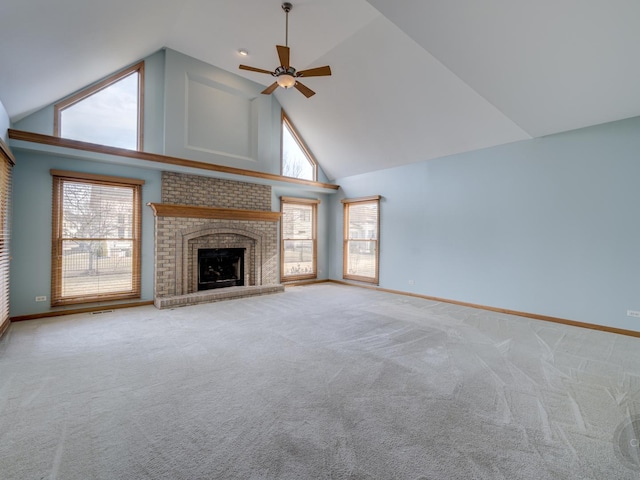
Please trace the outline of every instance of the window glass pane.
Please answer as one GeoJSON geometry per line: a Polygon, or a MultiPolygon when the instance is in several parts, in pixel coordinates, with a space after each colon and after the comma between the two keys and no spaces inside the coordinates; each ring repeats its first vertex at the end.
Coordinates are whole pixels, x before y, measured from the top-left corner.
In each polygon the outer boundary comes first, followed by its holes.
{"type": "Polygon", "coordinates": [[[314,240],[284,240],[284,246],[283,251],[284,255],[283,268],[283,275],[288,276],[305,275],[315,273],[314,258],[313,250],[314,244],[314,240]]]}
{"type": "Polygon", "coordinates": [[[138,141],[138,73],[134,72],[128,76],[63,109],[60,114],[60,136],[65,138],[136,150],[138,141]]]}
{"type": "Polygon", "coordinates": [[[283,238],[292,239],[309,239],[313,238],[312,205],[283,204],[283,223],[284,227],[283,238]]]}
{"type": "Polygon", "coordinates": [[[307,156],[292,133],[286,121],[282,121],[282,175],[290,177],[309,180],[315,180],[314,176],[315,170],[314,165],[307,156]]]}
{"type": "Polygon", "coordinates": [[[367,203],[350,205],[349,210],[349,239],[376,239],[378,230],[378,205],[376,201],[375,203],[367,203]]]}
{"type": "Polygon", "coordinates": [[[132,256],[133,241],[129,240],[104,240],[80,241],[66,240],[62,242],[63,249],[62,264],[62,297],[90,296],[132,291],[133,287],[132,282],[133,277],[132,256]]]}
{"type": "Polygon", "coordinates": [[[377,246],[375,241],[356,241],[352,240],[348,242],[348,257],[347,274],[355,276],[376,278],[376,265],[377,255],[376,250],[377,246]]]}
{"type": "Polygon", "coordinates": [[[133,220],[132,211],[134,203],[134,193],[131,188],[87,183],[65,182],[63,193],[63,216],[62,233],[64,238],[131,238],[133,234],[133,220]]]}

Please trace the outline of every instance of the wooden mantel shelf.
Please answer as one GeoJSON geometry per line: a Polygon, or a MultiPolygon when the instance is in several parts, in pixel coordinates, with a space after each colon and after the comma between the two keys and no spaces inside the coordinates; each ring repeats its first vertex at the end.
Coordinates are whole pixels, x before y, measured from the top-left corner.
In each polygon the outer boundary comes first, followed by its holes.
{"type": "Polygon", "coordinates": [[[239,209],[208,207],[185,205],[154,203],[146,204],[152,209],[155,217],[172,217],[197,218],[235,220],[247,220],[276,222],[280,220],[282,214],[279,212],[263,211],[239,209]]]}

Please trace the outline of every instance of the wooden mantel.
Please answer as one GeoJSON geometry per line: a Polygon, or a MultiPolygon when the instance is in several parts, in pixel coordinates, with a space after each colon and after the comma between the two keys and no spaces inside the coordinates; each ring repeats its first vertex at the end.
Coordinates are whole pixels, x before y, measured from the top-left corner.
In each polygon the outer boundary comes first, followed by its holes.
{"type": "Polygon", "coordinates": [[[171,217],[194,218],[219,219],[232,220],[247,220],[276,222],[280,220],[282,214],[279,212],[224,208],[209,207],[185,205],[154,203],[146,203],[153,211],[155,217],[171,217]]]}

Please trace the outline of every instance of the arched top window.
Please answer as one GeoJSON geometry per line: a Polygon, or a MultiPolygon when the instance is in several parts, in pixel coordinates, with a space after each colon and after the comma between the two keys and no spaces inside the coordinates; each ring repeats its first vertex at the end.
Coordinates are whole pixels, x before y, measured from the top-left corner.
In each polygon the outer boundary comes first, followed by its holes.
{"type": "Polygon", "coordinates": [[[317,180],[317,163],[313,156],[307,147],[284,111],[282,111],[281,164],[281,171],[283,176],[315,181],[317,180]]]}
{"type": "Polygon", "coordinates": [[[97,144],[136,150],[143,150],[143,104],[144,62],[140,62],[54,105],[54,135],[65,138],[97,144]]]}

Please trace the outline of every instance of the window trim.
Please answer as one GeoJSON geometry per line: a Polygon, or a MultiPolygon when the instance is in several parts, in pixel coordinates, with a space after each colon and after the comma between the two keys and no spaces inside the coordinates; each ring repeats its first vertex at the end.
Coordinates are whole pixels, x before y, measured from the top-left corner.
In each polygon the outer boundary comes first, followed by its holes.
{"type": "Polygon", "coordinates": [[[62,113],[65,109],[74,105],[134,73],[138,72],[138,87],[137,142],[137,151],[142,151],[144,146],[144,60],[124,69],[93,85],[80,91],[73,95],[59,102],[54,105],[54,136],[61,138],[61,117],[62,113]]]}
{"type": "Polygon", "coordinates": [[[280,272],[281,282],[290,282],[294,281],[316,279],[318,270],[317,265],[317,206],[322,202],[318,199],[300,198],[296,197],[280,196],[280,211],[282,215],[280,225],[280,272]],[[308,274],[286,275],[284,263],[285,259],[284,250],[284,244],[285,240],[293,240],[284,237],[284,204],[312,206],[312,227],[313,263],[313,272],[308,274]]]}
{"type": "MultiPolygon", "coordinates": [[[[281,124],[280,147],[280,172],[281,176],[285,176],[283,172],[283,158],[284,152],[283,147],[284,125],[286,124],[298,144],[303,151],[312,166],[313,178],[309,181],[317,181],[318,175],[318,163],[317,161],[307,146],[289,117],[283,109],[281,109],[281,124]]],[[[304,181],[308,179],[300,179],[304,181]]],[[[288,178],[296,178],[294,177],[287,177],[288,178]]]]}
{"type": "Polygon", "coordinates": [[[141,243],[142,221],[142,186],[145,182],[144,180],[85,173],[51,169],[50,173],[53,181],[51,254],[51,306],[70,305],[106,301],[137,298],[141,298],[141,243]],[[62,298],[62,266],[60,253],[62,246],[62,213],[61,190],[65,181],[80,182],[119,187],[128,187],[133,189],[132,228],[132,291],[127,293],[113,293],[84,295],[62,298]]]}
{"type": "Polygon", "coordinates": [[[380,199],[383,198],[379,195],[347,199],[342,199],[343,207],[343,279],[369,283],[379,285],[380,244],[380,199]],[[366,277],[355,275],[348,274],[348,258],[349,226],[349,207],[354,204],[377,203],[377,216],[376,237],[375,242],[376,246],[375,269],[375,277],[366,277]]]}

